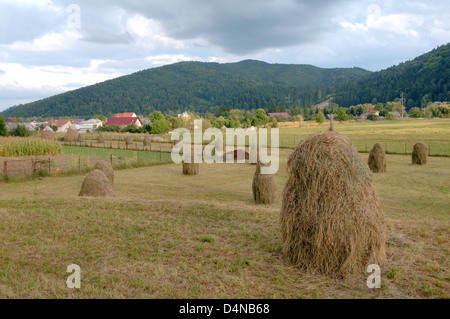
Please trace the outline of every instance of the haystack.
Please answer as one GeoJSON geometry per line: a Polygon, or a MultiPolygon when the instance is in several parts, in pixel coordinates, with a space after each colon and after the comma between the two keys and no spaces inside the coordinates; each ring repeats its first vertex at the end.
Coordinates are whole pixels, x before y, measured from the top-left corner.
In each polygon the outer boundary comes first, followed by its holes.
{"type": "Polygon", "coordinates": [[[64,137],[64,141],[67,142],[74,142],[78,140],[78,132],[75,127],[71,126],[68,130],[64,137]]]}
{"type": "Polygon", "coordinates": [[[102,197],[111,197],[115,196],[113,188],[109,180],[101,170],[96,169],[87,175],[83,182],[81,190],[78,196],[102,197]]]}
{"type": "Polygon", "coordinates": [[[110,163],[106,161],[101,160],[97,162],[96,163],[93,168],[96,169],[101,170],[105,175],[107,177],[111,184],[114,184],[114,171],[110,163]]]}
{"type": "Polygon", "coordinates": [[[369,154],[368,163],[370,170],[375,173],[381,173],[386,172],[386,155],[381,145],[382,144],[376,143],[369,154]]]}
{"type": "Polygon", "coordinates": [[[271,174],[261,174],[261,167],[266,165],[258,161],[253,179],[252,187],[253,195],[254,200],[256,204],[271,204],[275,201],[275,196],[276,186],[274,176],[271,174]]]}
{"type": "Polygon", "coordinates": [[[427,146],[423,143],[419,142],[414,145],[414,147],[412,155],[412,164],[414,164],[425,165],[427,162],[428,154],[428,150],[427,146]]]}
{"type": "Polygon", "coordinates": [[[185,163],[184,160],[182,165],[183,167],[183,174],[186,175],[197,175],[199,174],[199,170],[200,164],[198,163],[194,163],[194,158],[195,158],[194,154],[194,150],[192,147],[191,152],[191,163],[185,163]]]}
{"type": "Polygon", "coordinates": [[[81,143],[85,141],[85,139],[83,135],[81,134],[79,134],[77,140],[77,141],[81,143]]]}
{"type": "Polygon", "coordinates": [[[328,131],[309,136],[299,144],[288,160],[288,181],[283,193],[282,210],[280,218],[282,234],[282,250],[285,257],[293,264],[305,270],[341,276],[351,273],[364,272],[370,264],[382,265],[385,255],[386,228],[381,203],[375,191],[371,172],[349,140],[335,131],[328,131]]]}
{"type": "Polygon", "coordinates": [[[42,131],[41,136],[42,139],[50,140],[54,140],[55,136],[54,135],[54,131],[48,126],[42,131]]]}
{"type": "Polygon", "coordinates": [[[97,141],[97,142],[102,144],[106,141],[104,141],[104,137],[100,134],[99,136],[98,134],[97,141]]]}
{"type": "Polygon", "coordinates": [[[125,141],[126,145],[130,145],[134,143],[134,141],[133,137],[129,136],[125,138],[125,141]]]}
{"type": "Polygon", "coordinates": [[[150,135],[146,134],[144,137],[143,141],[143,145],[146,146],[151,146],[151,139],[150,135]]]}
{"type": "Polygon", "coordinates": [[[234,150],[236,151],[229,152],[223,155],[223,160],[224,162],[228,161],[245,160],[249,160],[249,156],[248,152],[241,150],[234,150]]]}

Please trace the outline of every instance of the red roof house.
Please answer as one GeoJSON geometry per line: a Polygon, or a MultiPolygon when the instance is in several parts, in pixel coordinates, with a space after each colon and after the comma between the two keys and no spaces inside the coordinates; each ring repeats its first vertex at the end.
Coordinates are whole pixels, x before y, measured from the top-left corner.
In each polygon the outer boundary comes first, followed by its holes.
{"type": "Polygon", "coordinates": [[[134,118],[138,116],[136,114],[131,112],[132,113],[119,113],[115,115],[115,117],[120,118],[134,118]]]}
{"type": "Polygon", "coordinates": [[[123,126],[127,126],[133,124],[137,125],[139,127],[143,126],[141,120],[137,117],[111,117],[113,118],[109,118],[105,125],[105,126],[114,125],[123,126]]]}

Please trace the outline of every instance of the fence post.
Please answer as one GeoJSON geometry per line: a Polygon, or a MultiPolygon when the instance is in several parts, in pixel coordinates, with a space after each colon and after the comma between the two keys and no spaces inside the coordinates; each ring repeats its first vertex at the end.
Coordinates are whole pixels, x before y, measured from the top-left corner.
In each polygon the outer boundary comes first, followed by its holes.
{"type": "Polygon", "coordinates": [[[429,154],[427,155],[431,156],[431,145],[430,143],[428,148],[429,150],[429,154]]]}
{"type": "Polygon", "coordinates": [[[405,155],[407,155],[407,144],[405,140],[405,155]]]}
{"type": "Polygon", "coordinates": [[[7,171],[7,163],[8,163],[5,159],[4,164],[4,176],[7,177],[8,176],[7,171]]]}
{"type": "Polygon", "coordinates": [[[110,156],[111,166],[113,166],[113,156],[111,152],[110,156]]]}
{"type": "Polygon", "coordinates": [[[47,161],[48,174],[51,174],[51,160],[49,157],[47,161]]]}
{"type": "Polygon", "coordinates": [[[81,171],[81,156],[79,156],[78,166],[79,170],[80,173],[81,171]]]}
{"type": "Polygon", "coordinates": [[[367,153],[368,152],[367,149],[367,143],[365,143],[365,152],[367,153]]]}
{"type": "Polygon", "coordinates": [[[161,142],[159,142],[159,146],[160,156],[160,164],[162,161],[162,153],[161,146],[161,142]]]}
{"type": "Polygon", "coordinates": [[[385,145],[386,155],[388,152],[388,145],[386,141],[385,145]]]}

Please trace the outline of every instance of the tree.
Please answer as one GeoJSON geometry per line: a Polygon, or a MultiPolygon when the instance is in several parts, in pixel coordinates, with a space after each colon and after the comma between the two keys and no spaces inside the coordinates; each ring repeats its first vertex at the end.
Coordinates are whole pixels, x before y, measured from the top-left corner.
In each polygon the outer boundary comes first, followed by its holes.
{"type": "Polygon", "coordinates": [[[5,120],[4,116],[0,115],[0,136],[6,136],[7,134],[6,126],[5,121],[5,120]]]}
{"type": "Polygon", "coordinates": [[[395,118],[393,114],[388,113],[385,117],[386,117],[387,120],[395,120],[395,118]]]}
{"type": "Polygon", "coordinates": [[[151,126],[151,134],[162,134],[167,132],[168,130],[168,126],[165,120],[153,120],[151,126]]]}
{"type": "Polygon", "coordinates": [[[252,124],[255,126],[263,126],[269,122],[268,116],[267,115],[264,109],[258,109],[255,114],[255,119],[252,124]]]}
{"type": "Polygon", "coordinates": [[[387,118],[387,115],[390,113],[385,109],[381,109],[379,114],[381,114],[379,115],[387,118]]]}
{"type": "Polygon", "coordinates": [[[59,128],[55,125],[50,125],[50,127],[55,133],[58,129],[59,128]]]}
{"type": "Polygon", "coordinates": [[[348,116],[346,112],[345,108],[338,108],[336,112],[336,120],[341,122],[344,121],[348,120],[348,116]]]}
{"type": "Polygon", "coordinates": [[[324,116],[323,112],[319,111],[316,116],[316,122],[320,124],[324,123],[325,121],[325,114],[324,116]]]}
{"type": "Polygon", "coordinates": [[[107,120],[106,116],[100,114],[95,116],[94,115],[93,119],[97,119],[103,122],[106,122],[107,120]]]}
{"type": "Polygon", "coordinates": [[[378,120],[378,116],[375,114],[370,114],[367,116],[367,120],[373,121],[377,121],[378,120]]]}
{"type": "Polygon", "coordinates": [[[411,109],[409,113],[410,117],[415,118],[422,118],[424,115],[422,111],[417,107],[415,107],[411,109]]]}

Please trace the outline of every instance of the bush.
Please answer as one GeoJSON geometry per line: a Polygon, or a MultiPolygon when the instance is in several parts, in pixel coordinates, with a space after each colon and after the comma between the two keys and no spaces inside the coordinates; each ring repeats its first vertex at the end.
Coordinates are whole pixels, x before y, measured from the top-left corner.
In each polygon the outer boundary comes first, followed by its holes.
{"type": "Polygon", "coordinates": [[[387,120],[395,120],[395,116],[392,114],[389,113],[385,116],[387,120]]]}
{"type": "Polygon", "coordinates": [[[336,111],[336,115],[335,119],[340,122],[345,121],[349,119],[349,117],[346,112],[345,108],[340,108],[336,111]]]}
{"type": "Polygon", "coordinates": [[[378,116],[374,114],[371,114],[367,116],[367,120],[373,121],[377,121],[378,120],[378,116]]]}
{"type": "Polygon", "coordinates": [[[409,113],[410,117],[415,118],[420,118],[424,117],[424,114],[423,113],[419,108],[415,107],[416,108],[412,108],[409,113]]]}
{"type": "Polygon", "coordinates": [[[12,136],[21,137],[28,137],[32,135],[31,131],[30,131],[23,125],[18,125],[11,133],[12,136]]]}
{"type": "Polygon", "coordinates": [[[6,136],[7,134],[6,126],[4,117],[1,114],[0,117],[0,136],[6,136]]]}

